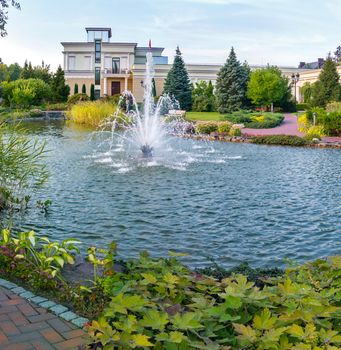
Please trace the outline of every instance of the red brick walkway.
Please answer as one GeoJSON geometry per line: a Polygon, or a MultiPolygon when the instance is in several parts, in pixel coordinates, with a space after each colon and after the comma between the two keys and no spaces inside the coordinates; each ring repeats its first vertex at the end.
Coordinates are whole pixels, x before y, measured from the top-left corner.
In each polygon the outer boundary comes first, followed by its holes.
{"type": "Polygon", "coordinates": [[[46,350],[55,349],[59,350],[70,349],[78,349],[78,347],[86,343],[86,333],[72,324],[47,311],[46,309],[39,307],[16,295],[0,287],[0,350],[46,350]]]}
{"type": "Polygon", "coordinates": [[[264,129],[256,129],[246,128],[242,129],[242,133],[243,135],[252,136],[275,135],[285,135],[304,136],[304,134],[298,131],[298,126],[297,119],[296,115],[290,114],[285,114],[284,116],[284,120],[280,126],[274,128],[264,129]]]}

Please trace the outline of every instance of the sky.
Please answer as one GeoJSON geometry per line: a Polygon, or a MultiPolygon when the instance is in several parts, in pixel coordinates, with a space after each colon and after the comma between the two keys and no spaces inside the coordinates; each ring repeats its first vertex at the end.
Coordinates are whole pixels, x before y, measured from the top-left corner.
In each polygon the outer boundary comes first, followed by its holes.
{"type": "Polygon", "coordinates": [[[179,45],[186,63],[205,63],[222,64],[226,59],[232,45],[235,49],[239,60],[254,65],[270,64],[282,66],[298,66],[300,61],[311,62],[326,56],[341,44],[340,30],[341,12],[341,0],[152,0],[56,0],[20,0],[21,11],[10,9],[7,30],[9,36],[0,39],[0,56],[6,64],[17,62],[22,65],[26,58],[35,65],[40,64],[42,60],[54,69],[62,62],[62,41],[86,41],[85,27],[111,27],[113,32],[112,42],[135,42],[144,47],[151,38],[153,46],[165,47],[165,53],[172,61],[176,46],[179,45]]]}

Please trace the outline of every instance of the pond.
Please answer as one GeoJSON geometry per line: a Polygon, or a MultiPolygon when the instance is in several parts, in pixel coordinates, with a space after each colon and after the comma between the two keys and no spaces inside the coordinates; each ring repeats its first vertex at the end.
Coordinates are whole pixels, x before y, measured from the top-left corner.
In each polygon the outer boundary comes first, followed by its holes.
{"type": "Polygon", "coordinates": [[[283,266],[285,259],[292,259],[299,262],[335,254],[341,254],[341,202],[340,193],[341,155],[340,150],[260,146],[256,145],[218,142],[212,143],[176,138],[171,138],[166,145],[168,153],[157,155],[155,159],[148,161],[137,159],[132,150],[123,150],[116,146],[109,151],[102,135],[96,136],[91,131],[60,122],[33,122],[28,124],[29,131],[41,140],[46,140],[49,153],[46,159],[51,173],[48,185],[37,193],[32,203],[38,199],[51,199],[53,203],[46,216],[33,206],[23,215],[14,218],[14,225],[26,230],[32,229],[55,240],[78,237],[87,245],[104,246],[112,240],[118,241],[120,257],[134,257],[142,250],[148,250],[153,256],[166,256],[169,251],[189,253],[183,261],[193,267],[209,265],[208,257],[212,258],[219,264],[228,268],[246,260],[253,266],[283,266]]]}

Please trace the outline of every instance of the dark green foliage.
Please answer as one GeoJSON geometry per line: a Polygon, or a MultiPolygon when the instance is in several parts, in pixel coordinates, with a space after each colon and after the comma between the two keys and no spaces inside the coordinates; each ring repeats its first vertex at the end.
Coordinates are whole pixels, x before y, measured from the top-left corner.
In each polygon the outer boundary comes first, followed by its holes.
{"type": "Polygon", "coordinates": [[[86,86],[84,83],[82,86],[82,94],[86,94],[86,86]]]}
{"type": "Polygon", "coordinates": [[[90,100],[93,101],[95,100],[95,88],[94,84],[91,84],[90,91],[90,100]]]}
{"type": "Polygon", "coordinates": [[[298,111],[307,110],[309,107],[310,106],[306,103],[298,103],[296,106],[296,107],[298,111]]]}
{"type": "Polygon", "coordinates": [[[192,98],[193,104],[192,109],[193,111],[202,112],[210,112],[215,111],[216,107],[216,99],[214,95],[214,89],[213,85],[211,81],[210,80],[208,84],[206,81],[200,81],[199,83],[195,83],[194,87],[192,91],[192,98]]]}
{"type": "Polygon", "coordinates": [[[33,78],[34,79],[38,79],[42,80],[46,83],[51,83],[52,75],[50,71],[50,65],[45,65],[43,61],[42,64],[43,65],[32,67],[32,65],[30,61],[28,64],[26,59],[23,69],[22,69],[20,78],[23,79],[29,79],[33,78]]]}
{"type": "Polygon", "coordinates": [[[5,37],[7,34],[6,28],[8,17],[8,9],[10,5],[11,5],[17,9],[20,9],[20,5],[19,1],[15,0],[0,0],[0,35],[1,37],[5,37]]]}
{"type": "Polygon", "coordinates": [[[237,58],[233,48],[232,48],[225,64],[219,71],[216,84],[216,89],[217,105],[219,113],[229,113],[237,110],[247,105],[247,101],[246,92],[250,74],[250,70],[247,64],[241,65],[237,58]]]}
{"type": "Polygon", "coordinates": [[[251,138],[251,142],[254,143],[258,144],[275,145],[298,146],[306,146],[309,142],[301,137],[289,135],[269,135],[265,136],[256,136],[251,138]]]}
{"type": "Polygon", "coordinates": [[[192,85],[189,78],[179,47],[176,50],[176,55],[174,59],[174,62],[166,78],[164,88],[164,93],[174,96],[179,103],[181,109],[186,110],[191,110],[192,106],[192,85]]]}
{"type": "Polygon", "coordinates": [[[79,92],[79,88],[77,82],[74,86],[74,94],[78,94],[79,92]]]}
{"type": "Polygon", "coordinates": [[[55,74],[53,75],[51,83],[52,93],[52,97],[54,102],[63,102],[67,101],[70,91],[70,90],[69,86],[65,84],[65,81],[64,72],[61,67],[62,66],[59,66],[55,74]]]}
{"type": "Polygon", "coordinates": [[[18,80],[20,77],[22,68],[20,67],[18,63],[15,63],[8,66],[0,61],[0,82],[5,81],[11,81],[18,80]]]}
{"type": "Polygon", "coordinates": [[[341,100],[341,86],[339,81],[340,77],[337,71],[337,66],[330,56],[328,57],[322,69],[318,81],[314,85],[312,95],[312,99],[311,104],[314,106],[325,107],[329,102],[341,100]]]}
{"type": "Polygon", "coordinates": [[[157,96],[156,87],[155,79],[153,77],[152,82],[152,94],[154,98],[157,96]]]}

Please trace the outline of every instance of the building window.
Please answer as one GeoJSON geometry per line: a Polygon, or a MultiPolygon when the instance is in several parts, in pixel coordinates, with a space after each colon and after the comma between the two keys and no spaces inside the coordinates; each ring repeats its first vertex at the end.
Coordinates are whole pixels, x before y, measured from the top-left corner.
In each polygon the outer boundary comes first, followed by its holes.
{"type": "Polygon", "coordinates": [[[68,59],[68,70],[75,70],[75,65],[76,57],[74,56],[69,56],[68,59]]]}
{"type": "Polygon", "coordinates": [[[101,69],[100,67],[96,67],[95,70],[95,85],[100,85],[101,75],[101,69]]]}
{"type": "Polygon", "coordinates": [[[113,58],[112,61],[112,73],[115,74],[119,74],[120,72],[120,58],[113,58]]]}
{"type": "Polygon", "coordinates": [[[89,71],[91,70],[91,56],[84,56],[84,70],[89,71]]]}
{"type": "Polygon", "coordinates": [[[95,40],[95,62],[97,63],[101,63],[101,40],[95,40]]]}
{"type": "Polygon", "coordinates": [[[94,94],[95,100],[99,99],[100,97],[100,89],[95,89],[94,94]]]}

